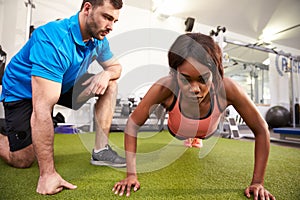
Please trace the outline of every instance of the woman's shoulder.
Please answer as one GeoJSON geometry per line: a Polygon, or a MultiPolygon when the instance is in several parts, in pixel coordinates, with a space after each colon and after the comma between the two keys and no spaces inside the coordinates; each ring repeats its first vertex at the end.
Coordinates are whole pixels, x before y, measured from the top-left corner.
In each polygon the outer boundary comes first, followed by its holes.
{"type": "Polygon", "coordinates": [[[169,107],[168,106],[170,99],[173,99],[174,94],[176,94],[178,89],[177,83],[175,79],[170,75],[168,76],[162,77],[162,78],[155,82],[152,86],[149,91],[150,96],[155,95],[157,99],[158,98],[160,103],[165,107],[169,107]]]}
{"type": "Polygon", "coordinates": [[[175,80],[170,76],[166,76],[164,77],[163,77],[156,81],[152,86],[153,87],[154,87],[160,91],[161,92],[165,92],[169,91],[170,92],[175,91],[177,87],[175,86],[177,85],[175,80]]]}

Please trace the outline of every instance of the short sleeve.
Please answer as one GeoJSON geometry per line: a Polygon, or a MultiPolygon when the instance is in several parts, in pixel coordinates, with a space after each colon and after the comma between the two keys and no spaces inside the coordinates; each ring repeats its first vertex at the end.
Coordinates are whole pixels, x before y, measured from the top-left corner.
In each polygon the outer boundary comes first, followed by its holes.
{"type": "Polygon", "coordinates": [[[52,43],[45,41],[40,41],[36,42],[31,49],[29,58],[32,63],[32,76],[37,76],[53,81],[57,82],[62,83],[64,73],[66,69],[69,64],[67,60],[52,43]]]}
{"type": "Polygon", "coordinates": [[[109,43],[106,37],[101,41],[102,43],[102,45],[97,45],[96,49],[98,57],[97,55],[97,61],[100,62],[104,62],[112,58],[113,56],[113,54],[110,49],[109,43]]]}

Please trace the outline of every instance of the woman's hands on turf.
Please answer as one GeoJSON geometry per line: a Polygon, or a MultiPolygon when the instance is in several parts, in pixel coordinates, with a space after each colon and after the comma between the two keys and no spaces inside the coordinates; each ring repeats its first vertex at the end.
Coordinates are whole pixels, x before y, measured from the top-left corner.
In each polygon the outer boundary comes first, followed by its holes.
{"type": "Polygon", "coordinates": [[[252,193],[254,197],[254,200],[259,200],[257,199],[264,200],[276,200],[274,196],[267,190],[266,190],[262,184],[251,184],[250,186],[245,189],[244,193],[247,198],[250,198],[252,193]]]}
{"type": "Polygon", "coordinates": [[[127,197],[130,196],[131,189],[133,186],[133,191],[135,192],[140,189],[140,184],[136,176],[128,176],[127,178],[116,183],[113,188],[112,191],[116,193],[114,194],[119,194],[119,196],[123,196],[126,190],[126,195],[127,197]]]}

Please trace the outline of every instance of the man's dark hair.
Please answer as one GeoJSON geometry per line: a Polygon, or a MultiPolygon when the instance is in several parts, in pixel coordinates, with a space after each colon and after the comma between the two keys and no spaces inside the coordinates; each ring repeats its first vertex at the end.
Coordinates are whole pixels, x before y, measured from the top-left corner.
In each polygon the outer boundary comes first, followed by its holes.
{"type": "MultiPolygon", "coordinates": [[[[85,3],[88,2],[92,4],[92,5],[96,7],[98,6],[102,6],[104,5],[104,1],[107,1],[105,0],[83,0],[80,10],[82,10],[84,6],[85,3]]],[[[123,5],[123,4],[122,0],[106,0],[109,1],[112,6],[116,9],[121,9],[123,5]]]]}

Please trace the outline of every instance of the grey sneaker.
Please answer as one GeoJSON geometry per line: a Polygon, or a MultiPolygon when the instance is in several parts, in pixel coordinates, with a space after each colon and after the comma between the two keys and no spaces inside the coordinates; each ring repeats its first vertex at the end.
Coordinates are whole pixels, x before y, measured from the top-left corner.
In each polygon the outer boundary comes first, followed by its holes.
{"type": "Polygon", "coordinates": [[[120,167],[118,168],[125,167],[126,167],[126,159],[122,157],[120,157],[107,143],[106,148],[106,149],[99,152],[98,153],[94,153],[94,150],[92,150],[92,157],[90,162],[92,165],[103,166],[120,167]]]}

